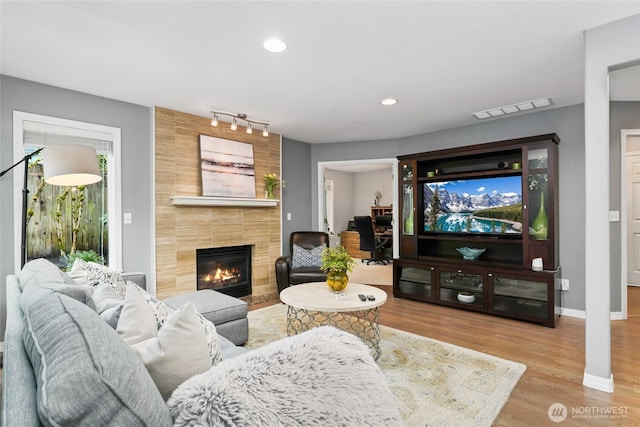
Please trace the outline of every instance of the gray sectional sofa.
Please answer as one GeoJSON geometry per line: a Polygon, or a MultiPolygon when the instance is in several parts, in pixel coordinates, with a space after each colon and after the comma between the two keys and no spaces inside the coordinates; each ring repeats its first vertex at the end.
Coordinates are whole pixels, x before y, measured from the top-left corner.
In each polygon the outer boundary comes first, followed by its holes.
{"type": "MultiPolygon", "coordinates": [[[[346,425],[393,426],[402,424],[394,399],[366,345],[353,335],[330,327],[319,328],[249,351],[218,334],[222,362],[181,382],[168,400],[164,400],[141,358],[95,310],[92,287],[78,284],[52,264],[40,259],[29,262],[18,274],[7,276],[7,321],[3,363],[2,426],[116,426],[263,425],[346,425]]],[[[220,329],[229,328],[235,341],[243,341],[243,317],[220,329]]],[[[221,317],[225,310],[215,310],[209,298],[198,302],[200,309],[216,311],[221,317]]],[[[231,300],[231,315],[222,316],[227,320],[242,312],[242,305],[231,300]]],[[[125,277],[144,285],[144,276],[134,274],[125,277]]],[[[187,297],[168,301],[178,306],[187,297]]]]}
{"type": "MultiPolygon", "coordinates": [[[[23,344],[24,329],[30,327],[26,324],[21,305],[21,297],[26,287],[38,283],[48,289],[59,290],[68,293],[76,286],[69,277],[52,264],[41,260],[34,260],[27,264],[23,270],[16,275],[9,275],[6,280],[7,315],[3,361],[2,402],[2,426],[38,426],[42,425],[38,416],[37,405],[36,382],[32,365],[23,344]]],[[[244,347],[238,346],[224,336],[225,331],[235,341],[242,345],[247,340],[248,332],[246,315],[248,306],[241,300],[212,291],[206,291],[204,295],[192,296],[188,299],[205,312],[204,316],[215,322],[221,320],[223,324],[220,328],[219,341],[222,358],[227,359],[248,352],[244,347]]],[[[134,282],[146,289],[146,276],[141,273],[124,273],[123,278],[134,282]]],[[[179,295],[166,301],[172,307],[178,307],[189,298],[179,295]]],[[[54,334],[61,331],[50,331],[54,334]]],[[[70,376],[69,381],[75,380],[70,376]]],[[[109,332],[106,328],[103,332],[109,332]]]]}

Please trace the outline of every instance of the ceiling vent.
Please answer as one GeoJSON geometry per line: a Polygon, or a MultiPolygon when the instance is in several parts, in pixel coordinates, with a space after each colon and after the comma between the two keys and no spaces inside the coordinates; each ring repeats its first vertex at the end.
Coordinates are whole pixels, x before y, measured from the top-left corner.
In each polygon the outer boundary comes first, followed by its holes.
{"type": "Polygon", "coordinates": [[[521,102],[519,103],[501,107],[497,107],[477,112],[471,114],[480,120],[524,111],[551,106],[552,102],[550,97],[545,98],[541,98],[534,100],[521,102]]]}

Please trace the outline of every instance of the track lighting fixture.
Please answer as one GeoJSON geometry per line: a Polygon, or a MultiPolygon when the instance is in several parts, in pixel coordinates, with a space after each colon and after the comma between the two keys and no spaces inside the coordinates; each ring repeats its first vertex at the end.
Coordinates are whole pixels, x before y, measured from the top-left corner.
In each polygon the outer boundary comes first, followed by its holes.
{"type": "Polygon", "coordinates": [[[212,115],[211,125],[214,127],[217,127],[219,120],[219,116],[227,116],[232,118],[232,121],[230,127],[231,130],[236,131],[238,124],[238,120],[246,121],[246,134],[252,134],[254,125],[263,125],[263,130],[262,134],[264,137],[268,137],[269,133],[268,129],[269,123],[264,121],[249,119],[246,114],[241,113],[235,114],[217,111],[209,111],[212,115]]]}

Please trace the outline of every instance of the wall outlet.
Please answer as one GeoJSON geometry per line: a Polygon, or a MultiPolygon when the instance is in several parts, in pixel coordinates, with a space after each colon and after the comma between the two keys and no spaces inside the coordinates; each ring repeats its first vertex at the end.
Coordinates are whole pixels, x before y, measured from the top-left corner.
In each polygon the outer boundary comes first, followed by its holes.
{"type": "Polygon", "coordinates": [[[569,280],[567,279],[562,279],[560,280],[561,284],[561,289],[564,293],[565,292],[569,290],[569,280]]]}
{"type": "Polygon", "coordinates": [[[131,224],[132,222],[132,214],[130,213],[124,213],[123,220],[124,224],[131,224]]]}
{"type": "Polygon", "coordinates": [[[612,222],[619,222],[620,220],[620,212],[618,211],[609,211],[609,221],[612,222]]]}
{"type": "Polygon", "coordinates": [[[287,220],[290,221],[291,221],[292,216],[290,212],[288,212],[287,215],[287,220]]]}

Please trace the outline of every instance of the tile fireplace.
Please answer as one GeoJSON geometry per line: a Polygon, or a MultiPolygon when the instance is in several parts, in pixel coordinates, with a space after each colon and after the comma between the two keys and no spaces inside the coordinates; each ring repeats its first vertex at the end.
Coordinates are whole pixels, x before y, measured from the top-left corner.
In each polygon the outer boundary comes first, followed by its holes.
{"type": "Polygon", "coordinates": [[[251,245],[196,249],[197,290],[210,289],[235,297],[241,297],[251,295],[252,291],[251,245]]]}

